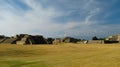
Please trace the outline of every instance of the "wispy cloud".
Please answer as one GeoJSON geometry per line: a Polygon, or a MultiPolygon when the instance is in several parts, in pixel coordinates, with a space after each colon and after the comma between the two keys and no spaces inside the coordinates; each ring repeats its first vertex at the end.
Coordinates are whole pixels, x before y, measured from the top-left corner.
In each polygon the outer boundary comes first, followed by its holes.
{"type": "MultiPolygon", "coordinates": [[[[36,0],[18,0],[16,3],[16,0],[1,0],[0,3],[0,33],[2,34],[9,35],[13,35],[21,33],[36,34],[41,34],[45,36],[52,36],[56,37],[69,36],[87,36],[89,37],[95,35],[101,36],[102,35],[109,35],[108,32],[113,33],[113,31],[117,33],[119,33],[120,31],[116,31],[119,29],[120,29],[119,25],[114,24],[112,25],[108,24],[106,25],[102,23],[107,22],[107,21],[97,19],[102,17],[100,16],[98,16],[104,12],[104,14],[107,13],[104,7],[105,6],[104,3],[105,3],[104,1],[90,0],[50,0],[52,1],[46,0],[40,0],[42,1],[36,0]],[[100,21],[104,21],[105,22],[100,22],[100,21]],[[115,26],[116,27],[111,27],[111,26],[115,26]],[[23,7],[25,6],[26,8],[23,7]],[[104,6],[102,6],[103,4],[104,6]]],[[[113,4],[112,1],[111,4],[113,4]]],[[[116,3],[115,1],[114,3],[116,3]]]]}

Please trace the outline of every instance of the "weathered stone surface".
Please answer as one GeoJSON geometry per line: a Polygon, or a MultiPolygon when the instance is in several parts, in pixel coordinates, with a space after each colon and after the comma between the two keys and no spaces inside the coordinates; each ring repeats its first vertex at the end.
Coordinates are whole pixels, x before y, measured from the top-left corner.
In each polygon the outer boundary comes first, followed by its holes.
{"type": "Polygon", "coordinates": [[[5,39],[2,43],[3,44],[16,44],[16,40],[18,39],[15,38],[9,38],[5,39]]]}
{"type": "Polygon", "coordinates": [[[108,38],[106,38],[105,42],[108,43],[120,43],[120,34],[116,35],[109,36],[108,38]]]}
{"type": "Polygon", "coordinates": [[[104,40],[90,40],[86,43],[89,44],[104,44],[104,40]]]}
{"type": "Polygon", "coordinates": [[[32,36],[34,35],[23,34],[19,34],[21,35],[17,35],[9,38],[0,39],[0,43],[5,44],[23,44],[21,45],[30,44],[47,44],[47,40],[42,36],[40,35],[32,36]]]}

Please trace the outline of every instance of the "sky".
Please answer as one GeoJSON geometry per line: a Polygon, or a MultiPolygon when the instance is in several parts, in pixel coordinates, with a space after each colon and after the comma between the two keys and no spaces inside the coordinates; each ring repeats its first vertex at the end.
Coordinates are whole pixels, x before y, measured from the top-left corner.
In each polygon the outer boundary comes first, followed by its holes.
{"type": "Polygon", "coordinates": [[[88,39],[94,36],[101,37],[107,37],[107,36],[120,33],[120,0],[0,0],[0,34],[3,35],[12,36],[18,34],[25,34],[38,35],[42,35],[46,37],[63,37],[70,36],[72,37],[88,39]]]}

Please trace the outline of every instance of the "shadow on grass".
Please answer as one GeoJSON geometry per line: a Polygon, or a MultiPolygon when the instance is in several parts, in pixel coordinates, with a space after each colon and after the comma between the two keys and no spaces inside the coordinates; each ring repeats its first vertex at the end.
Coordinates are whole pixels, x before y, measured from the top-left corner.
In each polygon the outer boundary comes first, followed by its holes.
{"type": "Polygon", "coordinates": [[[37,51],[39,52],[32,50],[21,50],[17,49],[19,50],[15,49],[9,49],[11,50],[0,51],[0,57],[26,57],[37,56],[41,56],[46,54],[47,52],[45,50],[37,51]]]}
{"type": "Polygon", "coordinates": [[[4,67],[2,66],[7,67],[51,67],[51,66],[43,61],[32,62],[28,62],[18,61],[0,61],[0,67],[4,67]]]}

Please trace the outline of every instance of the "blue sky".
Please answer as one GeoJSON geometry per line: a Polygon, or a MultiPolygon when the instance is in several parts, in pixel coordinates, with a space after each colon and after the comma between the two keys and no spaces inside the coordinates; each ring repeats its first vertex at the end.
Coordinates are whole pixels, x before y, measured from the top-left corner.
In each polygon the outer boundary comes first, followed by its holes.
{"type": "Polygon", "coordinates": [[[3,35],[3,34],[9,36],[17,34],[21,34],[21,33],[37,35],[39,34],[44,36],[47,37],[59,37],[70,36],[80,38],[90,38],[94,36],[102,37],[106,37],[113,34],[119,34],[120,32],[120,0],[0,0],[0,34],[3,35]]]}

